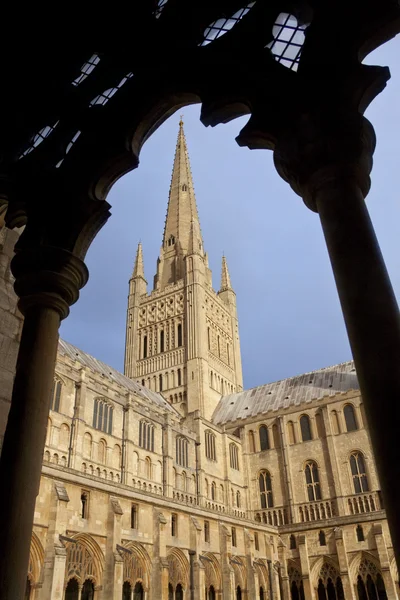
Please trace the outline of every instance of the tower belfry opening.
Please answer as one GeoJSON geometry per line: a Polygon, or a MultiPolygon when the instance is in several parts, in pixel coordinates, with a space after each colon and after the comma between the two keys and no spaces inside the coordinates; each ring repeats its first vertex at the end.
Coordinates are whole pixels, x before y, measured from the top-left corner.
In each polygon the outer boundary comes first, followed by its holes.
{"type": "Polygon", "coordinates": [[[225,256],[222,261],[221,291],[215,292],[212,287],[212,278],[202,236],[184,128],[181,119],[176,144],[164,231],[152,291],[147,294],[147,283],[145,279],[142,247],[139,243],[129,291],[125,359],[125,375],[164,395],[184,415],[198,409],[205,418],[210,418],[222,393],[241,391],[243,387],[239,336],[235,294],[232,288],[225,256]]]}

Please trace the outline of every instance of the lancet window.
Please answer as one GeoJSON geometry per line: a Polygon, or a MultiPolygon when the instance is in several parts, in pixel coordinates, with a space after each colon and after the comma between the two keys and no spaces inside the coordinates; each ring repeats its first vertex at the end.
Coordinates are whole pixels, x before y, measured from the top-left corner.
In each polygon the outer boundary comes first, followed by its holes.
{"type": "Polygon", "coordinates": [[[176,437],[176,463],[181,466],[188,467],[188,440],[182,436],[176,437]]]}
{"type": "Polygon", "coordinates": [[[139,424],[139,446],[154,453],[154,426],[150,423],[146,421],[142,420],[139,424]]]}
{"type": "Polygon", "coordinates": [[[93,427],[105,433],[112,434],[113,414],[113,407],[107,402],[103,399],[94,399],[93,423],[93,427]]]}
{"type": "Polygon", "coordinates": [[[269,471],[265,470],[260,472],[259,477],[259,484],[260,498],[261,508],[268,508],[273,507],[273,500],[272,485],[271,476],[269,471]]]}

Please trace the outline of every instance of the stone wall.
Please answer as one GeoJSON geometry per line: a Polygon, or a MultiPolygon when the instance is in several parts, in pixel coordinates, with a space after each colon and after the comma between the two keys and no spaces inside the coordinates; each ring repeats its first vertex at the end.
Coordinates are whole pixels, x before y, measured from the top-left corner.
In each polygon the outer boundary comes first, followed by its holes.
{"type": "Polygon", "coordinates": [[[13,288],[14,279],[10,269],[10,263],[14,253],[14,247],[22,230],[10,230],[4,226],[4,221],[0,218],[0,450],[2,445],[11,400],[12,388],[14,379],[16,362],[23,320],[22,316],[17,307],[17,298],[13,288]]]}

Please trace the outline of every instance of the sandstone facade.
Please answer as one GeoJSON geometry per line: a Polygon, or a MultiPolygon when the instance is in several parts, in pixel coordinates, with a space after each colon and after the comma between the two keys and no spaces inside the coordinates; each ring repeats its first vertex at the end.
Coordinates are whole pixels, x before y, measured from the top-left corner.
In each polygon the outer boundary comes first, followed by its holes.
{"type": "Polygon", "coordinates": [[[152,292],[148,294],[140,244],[129,286],[125,364],[125,376],[66,342],[60,341],[44,457],[42,478],[37,501],[26,592],[29,600],[148,599],[204,600],[221,599],[360,599],[397,598],[400,585],[354,366],[350,362],[243,392],[236,300],[224,257],[220,290],[214,292],[200,228],[182,123],[179,132],[162,246],[152,292]]]}

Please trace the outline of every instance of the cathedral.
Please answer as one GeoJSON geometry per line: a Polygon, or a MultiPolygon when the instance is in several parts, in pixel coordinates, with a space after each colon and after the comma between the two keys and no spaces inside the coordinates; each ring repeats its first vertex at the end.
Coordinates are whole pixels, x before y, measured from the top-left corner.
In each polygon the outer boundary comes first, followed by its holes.
{"type": "MultiPolygon", "coordinates": [[[[226,258],[222,257],[220,288],[215,292],[202,237],[184,129],[180,121],[162,243],[151,292],[145,279],[143,250],[139,243],[129,286],[124,375],[61,339],[59,345],[40,485],[37,497],[26,588],[26,600],[378,600],[399,598],[399,580],[354,363],[344,363],[244,391],[236,300],[226,258]]],[[[0,248],[6,252],[4,230],[0,248]]]]}

